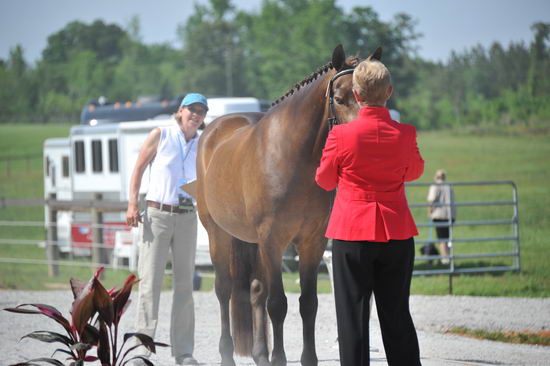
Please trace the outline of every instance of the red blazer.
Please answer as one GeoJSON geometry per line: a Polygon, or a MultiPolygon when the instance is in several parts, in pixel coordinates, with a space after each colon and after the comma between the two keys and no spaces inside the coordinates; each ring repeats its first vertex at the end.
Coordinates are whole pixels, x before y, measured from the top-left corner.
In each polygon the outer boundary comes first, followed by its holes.
{"type": "Polygon", "coordinates": [[[424,161],[418,150],[415,127],[411,125],[401,124],[391,119],[388,109],[383,107],[365,107],[360,109],[358,118],[346,124],[335,126],[329,133],[319,167],[316,172],[316,183],[326,190],[338,189],[325,237],[349,241],[365,241],[386,242],[392,239],[407,239],[418,234],[415,223],[409,209],[404,189],[404,182],[415,180],[422,175],[424,168],[424,161]]]}

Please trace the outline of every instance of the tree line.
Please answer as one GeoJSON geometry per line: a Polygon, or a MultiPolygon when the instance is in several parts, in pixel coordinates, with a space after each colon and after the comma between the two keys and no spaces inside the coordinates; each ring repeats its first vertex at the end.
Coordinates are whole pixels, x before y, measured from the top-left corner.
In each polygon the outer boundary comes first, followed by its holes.
{"type": "Polygon", "coordinates": [[[195,5],[194,12],[186,21],[178,26],[177,35],[183,46],[176,48],[168,44],[147,45],[141,41],[139,18],[134,17],[124,28],[98,20],[90,24],[74,21],[49,37],[41,58],[32,66],[25,60],[23,47],[15,45],[7,59],[0,59],[0,123],[18,123],[78,122],[81,109],[92,99],[105,96],[112,100],[135,100],[138,96],[151,95],[170,98],[192,91],[211,96],[251,96],[271,100],[276,99],[318,67],[328,63],[333,47],[343,43],[347,54],[365,57],[379,45],[383,47],[383,60],[391,70],[396,90],[390,106],[400,111],[402,120],[424,129],[486,125],[539,123],[550,119],[550,23],[532,24],[533,38],[529,44],[511,43],[506,47],[496,42],[488,48],[479,45],[462,52],[453,52],[446,62],[425,61],[417,55],[417,42],[421,35],[415,30],[416,22],[408,14],[398,13],[390,21],[382,21],[372,7],[355,7],[349,13],[337,6],[334,0],[264,0],[259,11],[236,10],[231,0],[211,0],[207,5],[195,5]]]}

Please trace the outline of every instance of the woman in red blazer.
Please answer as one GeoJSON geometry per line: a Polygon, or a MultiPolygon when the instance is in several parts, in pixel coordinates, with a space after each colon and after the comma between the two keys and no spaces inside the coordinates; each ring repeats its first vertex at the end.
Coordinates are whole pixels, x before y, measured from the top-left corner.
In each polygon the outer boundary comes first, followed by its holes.
{"type": "Polygon", "coordinates": [[[423,172],[424,162],[417,147],[415,126],[397,123],[391,119],[386,103],[393,91],[390,73],[381,62],[369,58],[358,65],[353,74],[353,93],[361,107],[358,118],[346,124],[335,126],[329,133],[316,176],[317,184],[327,190],[338,189],[326,233],[327,237],[333,239],[333,270],[341,366],[369,365],[369,298],[374,291],[388,365],[420,365],[419,349],[416,333],[409,310],[409,297],[415,250],[413,237],[418,233],[407,203],[404,187],[404,183],[419,178],[423,172]]]}

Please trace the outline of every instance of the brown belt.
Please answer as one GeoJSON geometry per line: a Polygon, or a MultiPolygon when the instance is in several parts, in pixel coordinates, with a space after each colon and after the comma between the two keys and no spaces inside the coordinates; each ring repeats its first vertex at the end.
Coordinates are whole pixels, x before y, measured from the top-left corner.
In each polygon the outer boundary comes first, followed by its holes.
{"type": "Polygon", "coordinates": [[[147,202],[147,206],[149,207],[153,207],[165,212],[176,213],[180,214],[194,212],[194,208],[193,206],[189,206],[189,208],[181,208],[177,206],[174,205],[162,204],[158,202],[148,200],[147,202]]]}

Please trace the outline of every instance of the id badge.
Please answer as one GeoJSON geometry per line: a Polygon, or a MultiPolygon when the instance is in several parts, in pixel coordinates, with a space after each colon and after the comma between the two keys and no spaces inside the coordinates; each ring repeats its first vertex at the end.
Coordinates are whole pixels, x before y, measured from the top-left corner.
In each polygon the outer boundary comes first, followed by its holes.
{"type": "Polygon", "coordinates": [[[187,183],[185,179],[178,179],[177,183],[178,189],[178,208],[181,209],[189,209],[193,207],[193,202],[191,198],[190,199],[180,187],[187,183]]]}
{"type": "Polygon", "coordinates": [[[183,209],[188,209],[191,207],[193,207],[193,202],[191,198],[186,197],[182,195],[179,195],[178,198],[178,208],[183,209]]]}

